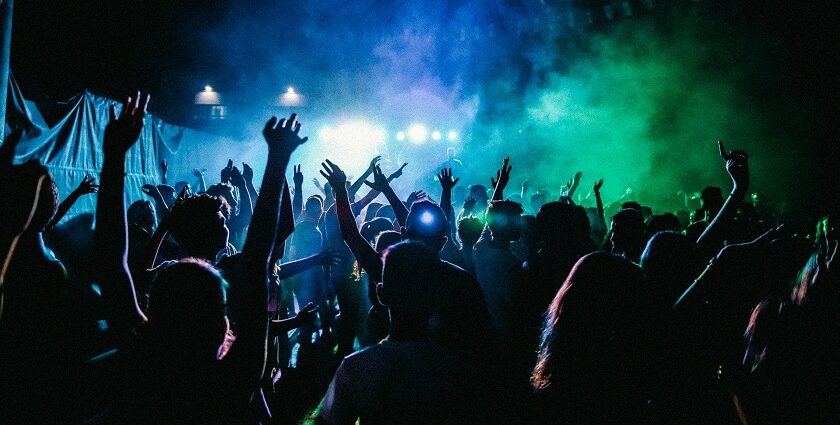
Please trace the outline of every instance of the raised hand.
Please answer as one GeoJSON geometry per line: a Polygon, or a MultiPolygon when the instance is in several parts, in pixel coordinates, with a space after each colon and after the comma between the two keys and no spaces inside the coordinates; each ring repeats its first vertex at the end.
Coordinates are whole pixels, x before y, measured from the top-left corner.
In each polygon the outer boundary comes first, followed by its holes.
{"type": "MultiPolygon", "coordinates": [[[[374,182],[365,181],[364,183],[372,189],[382,192],[384,192],[389,189],[388,177],[387,179],[381,170],[381,168],[377,165],[374,170],[373,174],[374,182]]],[[[393,174],[401,173],[402,167],[398,171],[393,174]]],[[[404,163],[403,167],[406,165],[404,163]]]]}
{"type": "Polygon", "coordinates": [[[168,171],[168,165],[166,160],[164,159],[162,159],[159,164],[161,172],[164,175],[166,175],[168,171]]]}
{"type": "MultiPolygon", "coordinates": [[[[402,176],[403,172],[403,169],[408,165],[407,161],[400,166],[400,168],[387,177],[387,181],[391,181],[402,176]]],[[[375,174],[376,170],[380,167],[376,166],[374,170],[375,174]]],[[[380,173],[381,175],[381,170],[380,173]]]]}
{"type": "Polygon", "coordinates": [[[530,181],[529,179],[525,179],[521,184],[521,188],[523,192],[527,192],[530,186],[530,181]]]}
{"type": "Polygon", "coordinates": [[[98,191],[99,185],[95,184],[95,178],[91,177],[86,174],[84,178],[73,192],[72,194],[76,196],[80,196],[86,194],[95,193],[98,191]]]}
{"type": "Polygon", "coordinates": [[[505,156],[503,162],[501,169],[497,170],[496,178],[495,179],[491,177],[491,183],[492,187],[497,188],[497,186],[502,190],[506,187],[509,181],[510,177],[510,172],[513,166],[509,166],[509,157],[505,156]]]}
{"type": "Polygon", "coordinates": [[[369,169],[371,173],[373,172],[375,168],[378,164],[381,159],[381,155],[377,155],[370,161],[369,165],[369,169]]]}
{"type": "Polygon", "coordinates": [[[230,181],[232,171],[233,167],[233,163],[232,159],[229,159],[227,165],[223,168],[222,169],[220,175],[221,179],[220,180],[221,183],[226,183],[230,181]]]}
{"type": "Polygon", "coordinates": [[[422,200],[427,198],[427,194],[423,191],[422,190],[420,191],[416,191],[411,193],[407,198],[405,204],[409,206],[410,206],[414,203],[422,200]]]}
{"type": "Polygon", "coordinates": [[[346,186],[347,178],[345,173],[336,165],[327,159],[322,165],[323,169],[319,173],[325,178],[326,178],[329,184],[333,189],[335,193],[340,193],[346,190],[346,186]]]}
{"type": "Polygon", "coordinates": [[[139,90],[134,97],[128,96],[123,104],[119,115],[117,115],[115,106],[111,105],[109,109],[109,122],[105,129],[104,138],[103,149],[106,155],[110,155],[125,156],[128,150],[138,139],[145,122],[145,116],[149,100],[149,95],[142,97],[139,90]]]}
{"type": "Polygon", "coordinates": [[[600,194],[600,190],[603,185],[603,178],[600,178],[593,186],[593,193],[597,195],[600,194]]]}
{"type": "Polygon", "coordinates": [[[299,311],[292,319],[295,327],[302,327],[311,325],[315,320],[318,313],[318,305],[314,304],[310,302],[299,311]]]}
{"type": "Polygon", "coordinates": [[[233,166],[231,170],[230,177],[231,184],[235,186],[242,186],[246,184],[246,180],[243,175],[237,167],[233,166]]]}
{"type": "Polygon", "coordinates": [[[572,182],[574,186],[577,186],[579,183],[582,177],[583,173],[580,171],[578,171],[574,176],[572,182]]]}
{"type": "Polygon", "coordinates": [[[746,152],[739,150],[729,151],[728,154],[721,141],[718,141],[719,152],[722,159],[725,161],[726,169],[732,180],[736,190],[746,191],[750,181],[749,167],[748,160],[749,156],[746,152]]]}
{"type": "MultiPolygon", "coordinates": [[[[293,166],[293,182],[296,187],[302,186],[304,178],[303,174],[301,171],[301,166],[299,163],[297,166],[293,166]]],[[[316,180],[317,182],[317,179],[313,179],[316,180]]]]}
{"type": "Polygon", "coordinates": [[[300,138],[299,133],[302,124],[297,121],[297,115],[293,113],[288,119],[283,118],[278,121],[276,117],[273,117],[268,120],[263,131],[263,134],[269,147],[269,151],[275,150],[284,156],[289,157],[294,150],[299,146],[308,141],[308,137],[300,138]]]}
{"type": "Polygon", "coordinates": [[[241,173],[244,180],[248,183],[252,183],[253,181],[253,170],[251,166],[246,163],[242,163],[243,168],[241,173]]]}
{"type": "Polygon", "coordinates": [[[451,190],[459,182],[460,178],[453,178],[452,172],[451,168],[443,168],[437,176],[441,186],[443,190],[451,190]]]}
{"type": "Polygon", "coordinates": [[[477,203],[476,199],[472,198],[471,196],[467,196],[465,199],[463,206],[463,209],[465,213],[471,213],[474,209],[477,203]]]}
{"type": "Polygon", "coordinates": [[[206,171],[206,168],[198,169],[199,168],[195,168],[192,170],[192,174],[198,179],[199,179],[203,178],[206,171]]]}
{"type": "Polygon", "coordinates": [[[173,204],[173,208],[175,204],[176,205],[183,203],[184,201],[192,195],[190,186],[188,184],[184,186],[173,204]]]}

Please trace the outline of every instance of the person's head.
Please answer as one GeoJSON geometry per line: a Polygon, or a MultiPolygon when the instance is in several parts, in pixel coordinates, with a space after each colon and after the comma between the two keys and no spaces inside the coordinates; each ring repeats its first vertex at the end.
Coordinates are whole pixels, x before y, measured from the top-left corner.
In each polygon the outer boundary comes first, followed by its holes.
{"type": "Polygon", "coordinates": [[[644,237],[644,241],[646,242],[652,238],[657,233],[663,231],[681,231],[681,225],[677,216],[671,213],[666,213],[664,214],[652,216],[647,222],[644,237]]]}
{"type": "Polygon", "coordinates": [[[361,235],[369,242],[373,242],[379,234],[384,231],[393,229],[393,223],[388,219],[381,217],[377,217],[370,221],[364,223],[360,231],[361,235]]]}
{"type": "Polygon", "coordinates": [[[375,248],[376,252],[382,254],[387,248],[400,242],[403,236],[400,233],[393,230],[382,231],[376,238],[375,243],[375,248]]]}
{"type": "Polygon", "coordinates": [[[478,184],[474,184],[469,187],[469,196],[476,200],[476,207],[478,210],[482,210],[486,207],[488,200],[487,189],[484,185],[478,184]]]}
{"type": "Polygon", "coordinates": [[[174,187],[174,191],[177,197],[177,194],[180,194],[184,187],[188,186],[190,184],[186,181],[181,180],[175,183],[174,187]]]}
{"type": "Polygon", "coordinates": [[[720,187],[706,186],[701,192],[702,208],[709,213],[709,216],[715,216],[722,206],[724,201],[720,187]]]}
{"type": "Polygon", "coordinates": [[[455,149],[452,147],[448,147],[446,153],[447,151],[447,158],[450,160],[455,158],[455,149]]]}
{"type": "Polygon", "coordinates": [[[414,241],[405,241],[392,246],[385,250],[383,258],[383,267],[382,282],[377,285],[377,295],[381,303],[389,308],[392,320],[391,325],[392,336],[406,337],[425,336],[431,331],[429,320],[433,313],[437,296],[436,286],[438,281],[437,276],[439,272],[440,262],[437,252],[425,244],[414,241]]]}
{"type": "Polygon", "coordinates": [[[16,234],[22,230],[25,224],[29,221],[27,233],[32,234],[42,232],[56,212],[59,202],[59,196],[57,188],[49,171],[36,160],[30,160],[22,164],[13,166],[9,174],[8,181],[3,181],[2,198],[6,203],[6,217],[3,221],[3,227],[7,234],[16,234]]]}
{"type": "Polygon", "coordinates": [[[215,259],[217,253],[226,247],[228,243],[229,232],[226,223],[230,208],[222,197],[201,194],[197,196],[191,196],[173,207],[169,217],[169,230],[179,245],[191,255],[207,259],[215,259]]]}
{"type": "Polygon", "coordinates": [[[310,221],[314,221],[318,220],[322,213],[323,205],[322,199],[318,196],[313,195],[307,198],[304,207],[302,214],[304,219],[310,221]]]}
{"type": "Polygon", "coordinates": [[[626,201],[621,204],[621,208],[619,209],[631,209],[636,211],[643,215],[643,208],[638,202],[634,201],[626,201]]]}
{"type": "Polygon", "coordinates": [[[228,329],[228,322],[226,314],[226,295],[227,283],[218,271],[204,260],[189,258],[165,267],[157,273],[149,293],[147,330],[154,344],[165,345],[158,348],[199,360],[211,360],[216,359],[228,329]]]}
{"type": "Polygon", "coordinates": [[[675,303],[679,297],[688,287],[694,278],[697,271],[694,256],[694,242],[689,238],[678,231],[658,231],[649,240],[641,256],[640,265],[645,274],[648,287],[650,291],[658,296],[660,300],[666,302],[669,307],[675,303]]]}
{"type": "Polygon", "coordinates": [[[419,241],[436,251],[440,251],[447,242],[448,222],[442,209],[437,205],[429,201],[426,200],[415,202],[412,206],[406,218],[405,226],[402,233],[404,239],[419,241]]]}
{"type": "Polygon", "coordinates": [[[642,215],[637,210],[627,208],[620,211],[612,217],[610,235],[610,240],[613,244],[613,252],[625,254],[632,260],[638,260],[638,255],[641,253],[645,228],[645,224],[642,215]]]}
{"type": "Polygon", "coordinates": [[[484,224],[479,218],[472,216],[467,216],[458,221],[457,226],[457,234],[463,247],[473,247],[478,240],[483,230],[484,224]]]}
{"type": "Polygon", "coordinates": [[[568,248],[577,249],[589,238],[589,231],[590,223],[583,208],[566,203],[554,201],[544,204],[538,211],[535,222],[537,233],[542,238],[543,246],[551,250],[568,248]]]}
{"type": "Polygon", "coordinates": [[[365,212],[364,222],[370,221],[376,217],[376,211],[384,205],[376,202],[372,202],[366,207],[365,212]]]}
{"type": "Polygon", "coordinates": [[[521,204],[507,200],[496,200],[490,201],[486,217],[487,224],[491,232],[494,239],[511,242],[519,239],[521,230],[520,226],[521,220],[521,215],[524,211],[521,204]]]}
{"type": "Polygon", "coordinates": [[[234,193],[233,186],[228,183],[217,183],[207,188],[206,194],[212,196],[218,196],[224,198],[229,206],[231,211],[236,211],[238,204],[236,197],[234,193]]]}
{"type": "Polygon", "coordinates": [[[136,225],[150,232],[156,227],[157,223],[155,207],[149,200],[139,200],[132,203],[127,210],[127,221],[129,225],[136,225]]]}
{"type": "Polygon", "coordinates": [[[600,376],[611,373],[631,375],[633,359],[639,355],[639,342],[642,330],[641,322],[644,311],[642,292],[642,274],[639,268],[624,258],[603,252],[595,252],[582,257],[574,266],[546,312],[537,363],[532,376],[532,383],[535,389],[544,390],[552,386],[576,385],[587,379],[593,379],[589,374],[595,371],[601,371],[600,376]]]}
{"type": "Polygon", "coordinates": [[[376,211],[376,217],[383,217],[388,219],[392,221],[392,222],[396,221],[396,217],[393,209],[391,205],[384,205],[376,211]]]}
{"type": "Polygon", "coordinates": [[[543,192],[538,192],[531,195],[529,200],[531,211],[535,212],[540,210],[540,209],[547,201],[547,195],[543,192]]]}

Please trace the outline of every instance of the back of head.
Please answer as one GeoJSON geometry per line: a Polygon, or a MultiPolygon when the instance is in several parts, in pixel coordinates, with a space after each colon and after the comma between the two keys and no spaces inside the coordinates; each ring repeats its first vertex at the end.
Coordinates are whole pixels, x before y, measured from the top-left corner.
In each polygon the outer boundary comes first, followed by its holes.
{"type": "Polygon", "coordinates": [[[437,250],[442,249],[447,240],[448,222],[442,209],[437,205],[429,201],[424,200],[416,202],[412,205],[406,219],[404,234],[405,238],[422,242],[431,248],[437,250]]]}
{"type": "Polygon", "coordinates": [[[403,236],[398,232],[391,230],[381,232],[376,238],[375,243],[375,249],[377,253],[383,253],[387,248],[400,242],[403,236]]]}
{"type": "Polygon", "coordinates": [[[483,207],[488,200],[487,192],[487,188],[480,184],[476,184],[469,187],[469,196],[476,200],[479,207],[483,207]]]}
{"type": "MultiPolygon", "coordinates": [[[[229,206],[231,210],[236,210],[237,205],[237,201],[234,195],[233,188],[229,183],[217,183],[207,188],[206,194],[211,196],[215,196],[223,198],[229,206]]],[[[225,216],[229,217],[231,215],[229,213],[225,216]]]]}
{"type": "Polygon", "coordinates": [[[390,308],[392,315],[415,319],[423,319],[429,315],[434,306],[437,291],[435,287],[438,281],[440,261],[437,253],[423,243],[412,241],[405,241],[389,247],[384,254],[383,279],[379,294],[381,302],[390,308]]]}
{"type": "Polygon", "coordinates": [[[376,217],[376,213],[383,205],[380,203],[374,202],[372,202],[366,207],[364,221],[369,221],[376,217]]]}
{"type": "Polygon", "coordinates": [[[631,209],[643,214],[643,209],[641,205],[637,202],[635,201],[626,201],[621,204],[621,210],[626,209],[631,209]]]}
{"type": "Polygon", "coordinates": [[[169,216],[169,230],[177,242],[192,255],[214,255],[228,244],[228,232],[223,218],[219,217],[220,212],[224,218],[225,212],[229,213],[229,208],[223,198],[206,194],[192,196],[173,206],[169,216]]]}
{"type": "Polygon", "coordinates": [[[712,186],[706,186],[701,192],[701,197],[703,204],[703,210],[710,212],[713,216],[722,206],[724,201],[723,198],[721,188],[712,186]]]}
{"type": "Polygon", "coordinates": [[[537,192],[530,197],[529,201],[532,211],[538,211],[545,203],[546,205],[547,198],[546,194],[541,192],[537,192]]]}
{"type": "Polygon", "coordinates": [[[671,306],[687,288],[696,276],[696,262],[694,258],[694,242],[678,231],[660,231],[649,240],[641,256],[640,264],[645,274],[649,290],[658,296],[661,301],[671,306]]]}
{"type": "Polygon", "coordinates": [[[389,219],[382,217],[377,217],[363,224],[360,232],[363,237],[370,242],[374,241],[379,233],[388,230],[393,229],[393,223],[389,219]]]}
{"type": "Polygon", "coordinates": [[[536,216],[536,226],[538,234],[542,237],[546,248],[553,249],[568,247],[576,249],[589,238],[589,221],[583,208],[566,203],[554,201],[543,205],[539,210],[536,216]]]}
{"type": "Polygon", "coordinates": [[[641,250],[645,228],[644,220],[641,213],[633,209],[627,208],[621,210],[612,217],[612,225],[611,232],[613,241],[621,244],[638,245],[641,250]]]}
{"type": "Polygon", "coordinates": [[[155,207],[149,200],[139,200],[132,203],[127,210],[127,221],[129,225],[136,225],[148,231],[152,231],[155,227],[157,223],[155,207]]]}
{"type": "Polygon", "coordinates": [[[659,215],[653,215],[647,223],[644,235],[644,240],[647,241],[657,233],[663,231],[681,231],[681,225],[677,216],[671,213],[666,213],[659,215]]]}
{"type": "Polygon", "coordinates": [[[487,223],[494,237],[509,241],[514,241],[519,239],[520,233],[521,214],[525,211],[519,203],[507,200],[494,200],[489,202],[486,218],[487,223]]]}
{"type": "MultiPolygon", "coordinates": [[[[642,296],[642,274],[639,268],[626,259],[603,252],[596,252],[582,257],[574,266],[546,312],[539,357],[532,379],[534,387],[541,390],[553,385],[576,385],[587,379],[587,374],[596,370],[621,372],[621,368],[631,364],[639,353],[637,345],[641,330],[642,296]]],[[[633,371],[623,371],[629,375],[633,371]]]]}
{"type": "Polygon", "coordinates": [[[157,273],[150,291],[148,312],[149,320],[147,327],[152,344],[159,344],[156,348],[166,350],[174,347],[175,351],[184,350],[208,360],[214,359],[228,329],[226,314],[226,282],[215,268],[205,261],[189,258],[165,267],[157,273]]]}
{"type": "Polygon", "coordinates": [[[464,246],[473,246],[479,239],[483,230],[484,224],[478,217],[467,216],[458,221],[457,230],[458,236],[464,246]]]}
{"type": "Polygon", "coordinates": [[[322,199],[318,196],[313,195],[306,199],[303,212],[304,217],[313,220],[317,220],[321,216],[323,209],[323,203],[322,199]]]}

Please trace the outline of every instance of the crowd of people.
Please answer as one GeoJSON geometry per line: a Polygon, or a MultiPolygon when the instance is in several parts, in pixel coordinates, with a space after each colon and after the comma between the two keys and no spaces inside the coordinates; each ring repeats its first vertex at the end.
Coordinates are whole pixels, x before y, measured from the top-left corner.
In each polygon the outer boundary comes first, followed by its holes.
{"type": "Polygon", "coordinates": [[[594,207],[575,205],[574,193],[583,179],[579,172],[552,200],[545,191],[529,194],[527,183],[511,194],[509,187],[517,159],[504,158],[500,169],[487,171],[491,186],[462,184],[453,154],[436,176],[440,192],[397,194],[391,185],[404,168],[386,174],[375,157],[357,180],[349,181],[340,163],[325,158],[319,174],[326,182],[321,193],[304,194],[301,166],[291,165],[295,149],[306,141],[296,116],[268,120],[262,132],[269,150],[259,190],[250,165],[224,164],[218,182],[208,185],[201,169],[193,170],[197,183],[166,184],[167,164],[161,163],[164,180],[142,186],[147,199],[125,205],[125,161],[142,130],[148,97],[137,93],[112,111],[101,145],[104,157],[98,180],[88,176],[62,200],[48,170],[36,161],[13,164],[19,133],[13,131],[0,148],[0,194],[6,214],[0,229],[0,423],[239,423],[406,424],[410,423],[687,424],[840,423],[840,288],[834,260],[838,245],[835,215],[822,218],[810,234],[795,233],[766,218],[746,201],[750,180],[748,153],[718,146],[723,169],[732,179],[731,193],[707,186],[699,212],[657,213],[631,199],[605,205],[600,196],[603,180],[593,183],[594,207]],[[96,212],[62,220],[77,199],[97,192],[96,212]]]}

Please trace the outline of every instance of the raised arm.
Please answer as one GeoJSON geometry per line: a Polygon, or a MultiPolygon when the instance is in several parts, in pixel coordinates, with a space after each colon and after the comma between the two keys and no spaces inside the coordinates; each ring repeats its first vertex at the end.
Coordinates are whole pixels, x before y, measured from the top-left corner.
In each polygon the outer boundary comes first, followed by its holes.
{"type": "Polygon", "coordinates": [[[283,192],[280,209],[280,215],[276,239],[270,260],[270,264],[274,265],[278,260],[282,258],[285,252],[285,242],[294,231],[295,227],[295,218],[292,206],[291,196],[289,190],[288,183],[284,178],[283,192]]]}
{"type": "Polygon", "coordinates": [[[577,171],[572,181],[572,184],[569,189],[567,196],[573,199],[574,199],[574,194],[576,191],[578,187],[582,177],[583,172],[579,171],[577,171]]]}
{"type": "Polygon", "coordinates": [[[159,164],[160,172],[161,170],[162,184],[165,184],[164,185],[168,184],[167,179],[168,169],[168,165],[166,159],[162,159],[159,164]]]}
{"type": "Polygon", "coordinates": [[[343,258],[337,251],[331,250],[325,250],[317,254],[300,259],[284,263],[280,266],[279,279],[285,279],[291,277],[316,266],[322,266],[337,265],[343,258]]]}
{"type": "Polygon", "coordinates": [[[79,186],[64,199],[59,206],[55,215],[45,228],[45,231],[49,231],[55,227],[71,208],[79,198],[86,194],[96,193],[98,191],[99,185],[95,184],[95,179],[87,175],[86,174],[79,186]]]}
{"type": "Polygon", "coordinates": [[[304,177],[301,171],[301,165],[299,164],[295,167],[293,167],[293,173],[294,192],[292,206],[293,204],[293,209],[294,217],[300,217],[302,212],[303,204],[303,191],[302,186],[304,177]]]}
{"type": "Polygon", "coordinates": [[[232,227],[237,228],[243,228],[249,225],[251,221],[253,213],[255,199],[252,198],[245,179],[244,177],[238,168],[234,166],[231,171],[231,176],[230,180],[233,186],[237,188],[240,196],[239,203],[239,213],[233,220],[232,227]]]}
{"type": "MultiPolygon", "coordinates": [[[[336,165],[327,159],[322,165],[321,173],[333,188],[336,198],[336,211],[343,240],[347,245],[362,268],[366,271],[373,282],[381,282],[382,262],[378,254],[362,236],[359,231],[352,212],[346,188],[346,174],[336,165]]],[[[377,172],[381,175],[381,171],[375,171],[375,177],[377,172]]]]}
{"type": "Polygon", "coordinates": [[[160,191],[156,186],[149,184],[145,184],[141,187],[141,191],[152,198],[155,204],[155,211],[157,216],[158,222],[162,221],[164,217],[166,211],[168,211],[170,207],[166,202],[163,196],[160,191]]]}
{"type": "Polygon", "coordinates": [[[501,169],[497,170],[497,174],[495,179],[491,177],[491,185],[494,189],[492,200],[503,200],[504,196],[503,192],[509,182],[512,166],[509,166],[509,157],[505,156],[503,162],[501,169]]]}
{"type": "Polygon", "coordinates": [[[375,168],[380,160],[381,160],[381,156],[376,156],[370,161],[369,166],[361,176],[350,186],[349,192],[349,196],[352,200],[358,191],[362,186],[367,177],[373,173],[375,168]]]}
{"type": "Polygon", "coordinates": [[[453,240],[456,232],[456,224],[453,217],[454,213],[451,201],[453,187],[459,182],[460,178],[453,178],[452,172],[451,168],[443,168],[437,176],[442,189],[440,202],[440,206],[443,210],[449,224],[450,232],[449,231],[450,239],[453,240]]]}
{"type": "Polygon", "coordinates": [[[231,350],[231,355],[235,351],[240,361],[240,377],[257,385],[262,375],[265,361],[268,324],[266,313],[268,298],[268,282],[269,260],[276,235],[279,220],[280,198],[285,171],[293,151],[308,139],[299,137],[300,124],[296,120],[296,115],[292,114],[289,119],[278,120],[273,116],[266,124],[263,134],[268,145],[268,156],[260,192],[242,253],[242,273],[239,280],[238,297],[240,316],[237,323],[237,339],[231,350]]]}
{"type": "Polygon", "coordinates": [[[126,98],[118,117],[114,106],[110,106],[110,119],[105,131],[103,144],[104,158],[100,180],[101,184],[96,207],[96,224],[94,237],[100,273],[98,277],[106,307],[106,311],[119,342],[125,342],[132,327],[147,320],[138,305],[134,286],[127,263],[127,226],[124,190],[125,160],[128,149],[137,141],[143,127],[147,104],[149,99],[148,95],[142,99],[138,91],[135,96],[126,98]]]}
{"type": "Polygon", "coordinates": [[[376,166],[373,174],[374,180],[373,182],[365,181],[366,185],[375,190],[382,192],[386,197],[393,209],[398,222],[401,226],[405,226],[406,218],[409,211],[390,186],[388,180],[382,172],[380,167],[376,166]]]}
{"type": "Polygon", "coordinates": [[[248,164],[243,162],[242,164],[243,166],[242,173],[241,173],[245,181],[245,184],[253,206],[256,202],[258,193],[253,183],[253,169],[248,164]]]}
{"type": "Polygon", "coordinates": [[[720,157],[725,161],[726,170],[733,183],[733,188],[720,210],[698,239],[697,246],[698,254],[704,256],[699,258],[709,258],[720,247],[723,236],[723,230],[733,215],[738,205],[746,196],[749,186],[750,178],[747,152],[741,151],[731,151],[727,153],[724,148],[722,142],[718,141],[720,157]]]}
{"type": "Polygon", "coordinates": [[[596,201],[597,213],[597,217],[599,225],[604,229],[606,229],[606,224],[604,212],[604,207],[600,191],[603,185],[603,177],[593,185],[593,191],[596,201]]]}
{"type": "Polygon", "coordinates": [[[204,173],[205,175],[206,169],[193,168],[192,173],[196,179],[196,193],[203,193],[207,191],[207,188],[204,173]]]}

